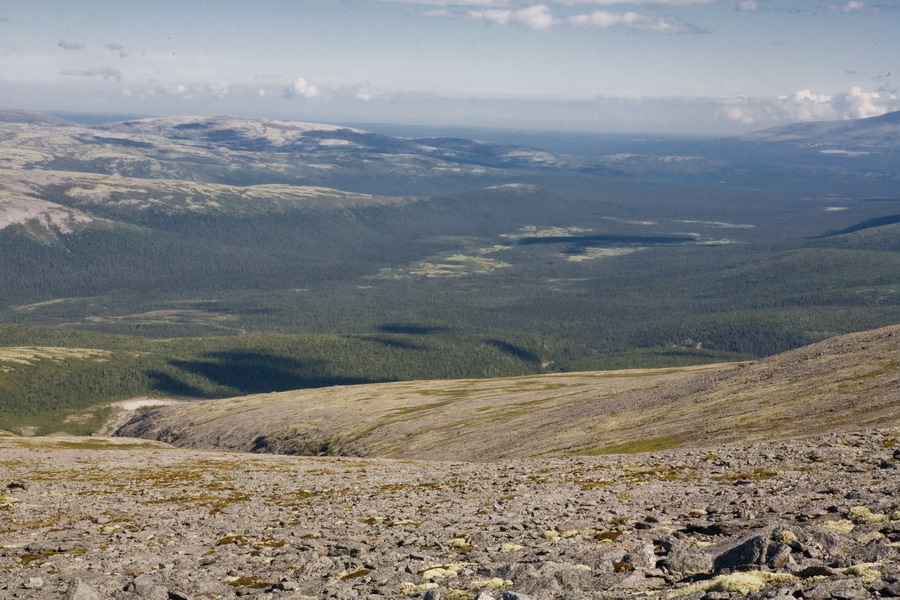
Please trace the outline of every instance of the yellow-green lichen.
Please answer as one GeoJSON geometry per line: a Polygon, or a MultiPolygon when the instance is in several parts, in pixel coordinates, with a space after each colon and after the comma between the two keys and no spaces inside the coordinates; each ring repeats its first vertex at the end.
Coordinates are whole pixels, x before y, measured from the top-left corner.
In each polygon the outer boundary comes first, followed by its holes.
{"type": "Polygon", "coordinates": [[[451,563],[444,565],[438,565],[426,568],[420,572],[422,578],[427,580],[434,579],[447,579],[455,577],[458,575],[459,571],[466,567],[469,563],[451,563]]]}
{"type": "Polygon", "coordinates": [[[429,582],[422,584],[417,584],[410,582],[403,582],[398,585],[402,594],[410,596],[420,593],[439,587],[436,583],[429,582]]]}
{"type": "Polygon", "coordinates": [[[882,573],[874,568],[882,565],[879,563],[862,563],[838,570],[845,575],[859,577],[863,583],[870,583],[880,578],[882,573]]]}
{"type": "Polygon", "coordinates": [[[856,527],[852,521],[845,519],[841,519],[839,520],[828,520],[821,523],[822,527],[837,533],[849,533],[856,527]]]}
{"type": "Polygon", "coordinates": [[[777,533],[777,538],[781,543],[788,544],[797,543],[799,539],[796,534],[789,530],[782,530],[777,533]]]}
{"type": "Polygon", "coordinates": [[[667,596],[671,598],[684,595],[707,591],[735,592],[743,595],[758,592],[774,584],[797,579],[795,575],[784,573],[775,573],[759,571],[747,571],[721,575],[710,580],[688,586],[675,591],[667,596]]]}
{"type": "Polygon", "coordinates": [[[472,582],[473,586],[480,588],[499,589],[509,587],[514,583],[510,580],[496,577],[488,580],[476,580],[472,582]]]}
{"type": "Polygon", "coordinates": [[[888,521],[888,516],[882,513],[878,513],[871,511],[868,507],[862,506],[856,506],[849,509],[847,517],[853,524],[876,523],[880,523],[888,521]]]}
{"type": "Polygon", "coordinates": [[[562,539],[562,535],[558,532],[554,530],[547,530],[543,532],[543,537],[548,541],[554,542],[558,541],[562,539]]]}
{"type": "Polygon", "coordinates": [[[466,553],[472,551],[476,546],[472,543],[468,541],[465,537],[459,537],[448,540],[446,543],[447,546],[459,552],[466,553]]]}

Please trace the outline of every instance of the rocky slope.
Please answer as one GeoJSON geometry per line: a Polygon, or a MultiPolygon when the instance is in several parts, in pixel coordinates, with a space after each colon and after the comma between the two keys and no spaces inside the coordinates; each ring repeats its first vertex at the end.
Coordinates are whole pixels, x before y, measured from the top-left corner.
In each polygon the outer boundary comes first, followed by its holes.
{"type": "Polygon", "coordinates": [[[900,421],[900,325],[838,337],[746,365],[725,365],[674,369],[563,374],[507,379],[392,383],[267,394],[167,407],[138,416],[121,429],[119,434],[160,440],[180,446],[303,454],[333,454],[421,459],[488,460],[720,445],[891,425],[900,421]]]}
{"type": "Polygon", "coordinates": [[[0,598],[98,600],[234,598],[281,599],[337,598],[518,599],[683,598],[714,600],[733,598],[863,598],[900,596],[900,429],[822,436],[806,441],[783,441],[732,448],[680,450],[643,454],[478,463],[258,455],[173,449],[141,440],[98,438],[0,438],[0,540],[0,598]]]}

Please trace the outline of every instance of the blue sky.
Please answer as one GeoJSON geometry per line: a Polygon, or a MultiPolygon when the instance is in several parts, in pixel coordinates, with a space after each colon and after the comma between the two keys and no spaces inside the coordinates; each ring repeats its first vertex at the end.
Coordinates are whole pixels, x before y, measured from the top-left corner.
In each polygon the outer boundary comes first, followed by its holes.
{"type": "Polygon", "coordinates": [[[480,126],[574,131],[714,134],[747,131],[795,121],[869,117],[900,108],[897,80],[900,75],[900,0],[417,0],[389,1],[219,0],[79,0],[0,0],[0,105],[39,110],[157,115],[226,114],[298,120],[480,126]]]}

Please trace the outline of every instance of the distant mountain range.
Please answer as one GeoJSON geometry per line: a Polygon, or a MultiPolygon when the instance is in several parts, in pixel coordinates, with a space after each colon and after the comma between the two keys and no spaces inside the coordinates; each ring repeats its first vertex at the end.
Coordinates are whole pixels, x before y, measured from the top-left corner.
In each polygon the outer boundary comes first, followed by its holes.
{"type": "Polygon", "coordinates": [[[446,137],[410,139],[385,136],[352,128],[321,124],[226,117],[185,117],[153,118],[90,126],[24,110],[0,109],[0,229],[19,224],[34,237],[46,240],[91,228],[115,228],[118,221],[146,227],[148,215],[246,217],[300,210],[331,210],[352,207],[408,204],[423,195],[501,186],[513,181],[550,173],[622,176],[722,176],[732,170],[725,163],[700,157],[618,154],[587,159],[552,154],[533,147],[498,145],[480,141],[446,137]]]}

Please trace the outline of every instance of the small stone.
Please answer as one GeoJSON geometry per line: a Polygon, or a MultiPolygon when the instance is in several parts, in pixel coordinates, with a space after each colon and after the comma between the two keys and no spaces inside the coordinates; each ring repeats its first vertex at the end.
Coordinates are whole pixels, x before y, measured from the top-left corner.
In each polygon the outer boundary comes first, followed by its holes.
{"type": "Polygon", "coordinates": [[[900,597],[900,582],[896,582],[887,584],[882,587],[878,590],[879,594],[883,597],[900,597]]]}
{"type": "Polygon", "coordinates": [[[815,565],[805,568],[795,573],[798,578],[805,579],[809,579],[815,577],[830,577],[834,575],[834,571],[825,566],[815,565]]]}
{"type": "Polygon", "coordinates": [[[690,575],[701,573],[707,573],[712,570],[713,563],[711,557],[700,549],[673,538],[668,542],[669,550],[662,564],[666,569],[672,572],[690,575]]]}
{"type": "Polygon", "coordinates": [[[534,600],[532,596],[527,595],[511,591],[505,591],[501,597],[501,600],[534,600]]]}
{"type": "Polygon", "coordinates": [[[150,575],[143,574],[136,577],[134,581],[134,592],[143,600],[169,600],[169,591],[165,586],[161,585],[150,575]]]}
{"type": "Polygon", "coordinates": [[[32,577],[27,580],[23,586],[27,589],[39,589],[43,587],[44,583],[43,578],[39,577],[32,577]]]}
{"type": "Polygon", "coordinates": [[[727,570],[733,570],[752,566],[756,566],[764,564],[767,550],[769,545],[769,541],[766,536],[761,535],[757,535],[744,540],[737,544],[725,550],[716,556],[714,560],[714,568],[716,572],[727,570]]]}
{"type": "Polygon", "coordinates": [[[804,598],[812,600],[828,600],[832,599],[845,600],[865,600],[872,597],[863,587],[862,583],[856,578],[849,579],[825,580],[821,582],[815,583],[804,591],[804,598]]]}
{"type": "Polygon", "coordinates": [[[64,597],[64,600],[101,600],[97,592],[91,587],[80,580],[75,580],[68,588],[64,597]]]}
{"type": "Polygon", "coordinates": [[[652,568],[656,566],[657,558],[655,554],[653,545],[649,543],[644,543],[626,554],[622,562],[628,563],[635,568],[652,568]]]}
{"type": "Polygon", "coordinates": [[[294,591],[299,589],[299,583],[292,581],[288,580],[277,583],[275,587],[280,590],[285,591],[294,591]]]}

